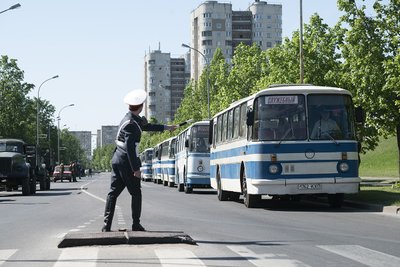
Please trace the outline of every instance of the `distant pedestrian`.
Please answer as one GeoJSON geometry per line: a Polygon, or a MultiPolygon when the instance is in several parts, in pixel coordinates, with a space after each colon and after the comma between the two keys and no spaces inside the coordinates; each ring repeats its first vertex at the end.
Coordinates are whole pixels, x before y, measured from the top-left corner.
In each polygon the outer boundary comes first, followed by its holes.
{"type": "Polygon", "coordinates": [[[143,109],[143,105],[146,99],[146,92],[143,90],[135,90],[125,95],[124,102],[129,105],[129,112],[125,115],[120,124],[116,139],[116,147],[112,159],[111,187],[108,194],[105,207],[103,232],[107,232],[111,230],[112,221],[115,209],[117,198],[126,186],[131,196],[132,228],[133,231],[145,231],[144,227],[140,224],[141,209],[142,205],[141,182],[141,174],[140,170],[141,164],[138,151],[142,131],[155,131],[174,130],[178,127],[174,125],[169,126],[165,125],[147,123],[146,119],[139,116],[143,109]]]}
{"type": "Polygon", "coordinates": [[[70,166],[72,179],[73,179],[73,182],[77,182],[76,178],[77,174],[77,167],[75,162],[71,162],[70,166]]]}
{"type": "Polygon", "coordinates": [[[61,182],[63,182],[64,172],[64,165],[62,162],[60,165],[60,178],[61,182]]]}

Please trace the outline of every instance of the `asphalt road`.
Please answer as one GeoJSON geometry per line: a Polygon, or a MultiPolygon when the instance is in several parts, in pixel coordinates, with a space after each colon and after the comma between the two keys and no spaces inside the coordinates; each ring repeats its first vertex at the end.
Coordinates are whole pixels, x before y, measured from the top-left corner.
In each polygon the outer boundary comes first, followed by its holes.
{"type": "MultiPolygon", "coordinates": [[[[248,209],[240,202],[219,202],[213,189],[195,189],[193,194],[185,194],[171,188],[142,181],[143,193],[142,223],[148,231],[182,231],[189,235],[196,241],[197,245],[183,244],[122,245],[108,246],[89,246],[58,249],[57,246],[67,233],[87,233],[100,232],[106,195],[109,185],[109,173],[105,173],[83,178],[76,183],[63,182],[51,183],[51,191],[38,191],[35,196],[22,196],[20,192],[0,192],[0,266],[170,266],[386,266],[400,266],[400,218],[396,216],[349,208],[331,209],[324,203],[300,202],[280,202],[264,199],[258,208],[248,209]]],[[[130,197],[126,189],[118,199],[117,207],[112,229],[130,228],[130,197]]]]}

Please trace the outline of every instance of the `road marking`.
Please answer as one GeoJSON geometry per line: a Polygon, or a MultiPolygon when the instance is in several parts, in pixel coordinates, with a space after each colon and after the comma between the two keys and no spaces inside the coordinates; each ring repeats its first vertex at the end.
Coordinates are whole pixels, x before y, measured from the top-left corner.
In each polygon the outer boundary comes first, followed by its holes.
{"type": "Polygon", "coordinates": [[[305,264],[300,261],[291,259],[282,259],[288,255],[283,254],[274,254],[270,253],[266,254],[257,254],[250,250],[244,246],[226,246],[231,250],[238,254],[242,257],[247,259],[250,262],[256,266],[262,267],[269,266],[291,267],[295,267],[304,266],[302,267],[310,266],[305,264]]]}
{"type": "Polygon", "coordinates": [[[190,251],[185,249],[175,248],[173,249],[155,249],[155,252],[160,261],[161,265],[164,267],[189,266],[207,266],[190,251]]]}
{"type": "Polygon", "coordinates": [[[93,248],[89,247],[84,249],[80,248],[69,248],[63,249],[57,261],[54,265],[54,267],[74,267],[78,266],[83,267],[89,267],[96,266],[97,256],[98,258],[98,252],[99,248],[93,248]]]}
{"type": "Polygon", "coordinates": [[[386,267],[396,267],[400,266],[400,258],[387,254],[360,246],[356,245],[334,245],[330,246],[324,245],[318,246],[318,247],[328,251],[342,256],[358,262],[368,266],[381,267],[379,266],[386,267]]]}
{"type": "Polygon", "coordinates": [[[106,200],[93,194],[89,192],[85,189],[84,188],[91,183],[92,183],[97,180],[93,180],[95,181],[91,181],[85,184],[80,187],[81,191],[88,195],[105,203],[106,203],[106,200]]]}
{"type": "Polygon", "coordinates": [[[6,263],[7,259],[11,257],[17,250],[15,249],[7,249],[3,250],[0,250],[0,265],[2,265],[5,261],[6,263]]]}

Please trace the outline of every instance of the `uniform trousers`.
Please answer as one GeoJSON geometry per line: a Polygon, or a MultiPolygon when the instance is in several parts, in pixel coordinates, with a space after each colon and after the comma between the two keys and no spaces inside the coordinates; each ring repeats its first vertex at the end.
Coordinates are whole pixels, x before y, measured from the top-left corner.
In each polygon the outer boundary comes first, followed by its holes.
{"type": "Polygon", "coordinates": [[[112,166],[111,185],[110,192],[108,193],[106,205],[105,209],[104,220],[105,226],[110,230],[115,208],[117,198],[124,189],[126,187],[131,196],[131,208],[133,225],[136,225],[140,223],[141,209],[142,203],[141,182],[140,178],[134,176],[129,165],[128,166],[126,161],[122,163],[113,163],[112,166]]]}

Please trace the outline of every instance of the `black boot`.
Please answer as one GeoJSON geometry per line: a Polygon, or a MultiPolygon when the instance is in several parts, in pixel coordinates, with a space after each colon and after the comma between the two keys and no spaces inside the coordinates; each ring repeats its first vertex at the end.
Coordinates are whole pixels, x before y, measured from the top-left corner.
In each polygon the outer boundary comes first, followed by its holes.
{"type": "Polygon", "coordinates": [[[144,227],[139,223],[135,224],[133,224],[132,227],[132,231],[146,231],[144,227]]]}
{"type": "Polygon", "coordinates": [[[112,196],[113,195],[108,195],[106,204],[105,208],[104,219],[104,225],[102,228],[102,232],[110,232],[114,213],[116,204],[116,197],[112,196]]]}

